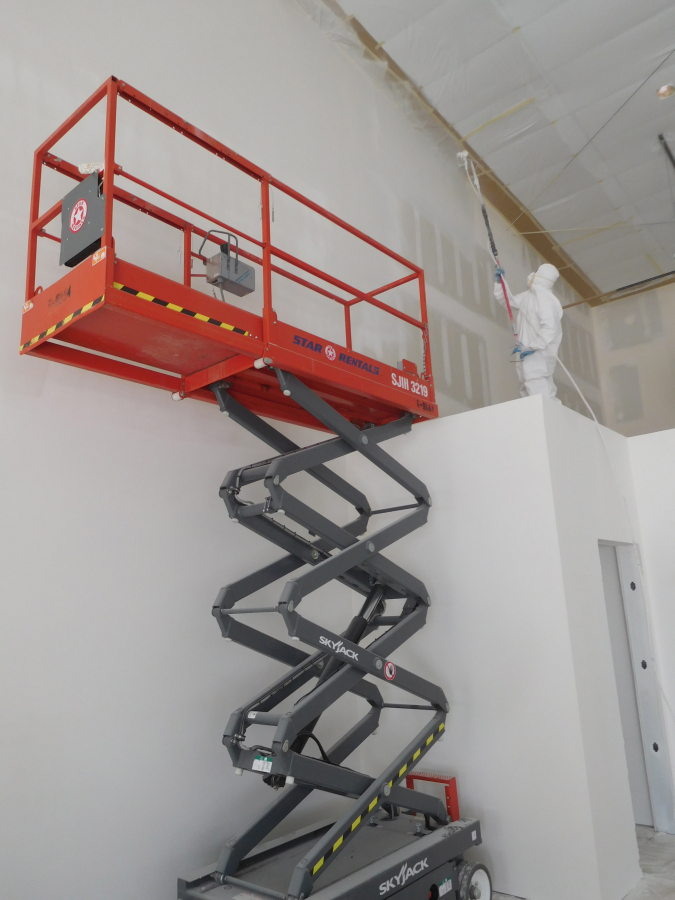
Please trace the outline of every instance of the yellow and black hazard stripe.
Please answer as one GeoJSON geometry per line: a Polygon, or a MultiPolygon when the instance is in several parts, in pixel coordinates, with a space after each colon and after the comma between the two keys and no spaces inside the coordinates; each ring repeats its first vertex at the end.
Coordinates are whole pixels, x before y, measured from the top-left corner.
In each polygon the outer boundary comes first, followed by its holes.
{"type": "Polygon", "coordinates": [[[244,336],[249,336],[249,332],[240,328],[182,307],[146,293],[118,283],[113,283],[114,288],[130,294],[173,311],[192,317],[198,320],[244,336]]]}
{"type": "Polygon", "coordinates": [[[103,295],[70,314],[66,317],[38,335],[34,337],[20,346],[20,353],[46,337],[49,337],[76,318],[87,312],[104,301],[103,295]]]}
{"type": "MultiPolygon", "coordinates": [[[[323,866],[339,850],[350,835],[362,824],[362,820],[380,804],[387,801],[387,798],[381,791],[356,818],[345,831],[315,864],[312,868],[312,877],[316,877],[323,866]]],[[[434,739],[442,734],[445,728],[444,723],[440,723],[438,729],[430,734],[425,741],[414,753],[408,762],[404,764],[386,785],[390,789],[394,786],[394,782],[400,781],[420,757],[431,745],[434,739]]]]}

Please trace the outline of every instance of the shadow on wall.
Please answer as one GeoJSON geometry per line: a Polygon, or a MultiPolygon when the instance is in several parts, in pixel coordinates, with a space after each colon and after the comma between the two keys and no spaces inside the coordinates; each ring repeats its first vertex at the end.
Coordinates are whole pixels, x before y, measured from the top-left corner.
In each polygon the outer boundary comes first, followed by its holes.
{"type": "MultiPolygon", "coordinates": [[[[658,301],[656,295],[647,295],[631,302],[631,298],[611,304],[605,311],[604,323],[606,328],[606,336],[610,351],[623,350],[651,343],[653,339],[661,334],[663,327],[658,301]]],[[[608,379],[612,402],[612,411],[617,423],[630,423],[642,420],[644,416],[639,369],[637,365],[624,363],[608,368],[608,379]]]]}
{"type": "Polygon", "coordinates": [[[637,366],[623,364],[609,368],[608,372],[610,388],[613,402],[613,415],[618,423],[633,422],[643,419],[644,413],[640,385],[640,378],[637,366]]]}
{"type": "Polygon", "coordinates": [[[616,301],[604,308],[602,320],[610,350],[626,349],[648,343],[663,332],[663,324],[657,296],[652,294],[616,301]]]}
{"type": "Polygon", "coordinates": [[[592,334],[574,321],[567,315],[563,321],[563,337],[559,354],[561,360],[570,371],[595,387],[599,387],[599,376],[595,350],[595,343],[592,334]]]}
{"type": "Polygon", "coordinates": [[[623,434],[634,435],[675,427],[675,310],[673,306],[675,287],[671,285],[639,295],[612,302],[593,311],[597,329],[600,366],[606,389],[608,424],[623,434]]]}
{"type": "Polygon", "coordinates": [[[438,390],[469,409],[474,409],[491,404],[487,359],[487,344],[484,338],[477,334],[463,328],[436,310],[431,309],[430,316],[431,351],[435,363],[434,375],[438,390]]]}

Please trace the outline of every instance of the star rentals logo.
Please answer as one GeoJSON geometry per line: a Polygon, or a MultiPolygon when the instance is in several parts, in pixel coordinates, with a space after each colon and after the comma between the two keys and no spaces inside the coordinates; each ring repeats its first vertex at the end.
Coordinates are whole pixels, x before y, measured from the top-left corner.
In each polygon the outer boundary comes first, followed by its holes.
{"type": "Polygon", "coordinates": [[[384,896],[393,889],[403,887],[409,879],[422,873],[423,869],[428,869],[428,859],[426,858],[410,866],[407,862],[403,864],[399,872],[388,880],[379,885],[380,896],[384,896]]]}
{"type": "Polygon", "coordinates": [[[88,208],[87,203],[84,199],[80,199],[75,204],[71,212],[69,225],[71,232],[76,233],[82,228],[86,220],[88,208]]]}
{"type": "Polygon", "coordinates": [[[335,361],[337,355],[336,351],[332,345],[326,345],[324,351],[327,357],[331,362],[335,361]]]}

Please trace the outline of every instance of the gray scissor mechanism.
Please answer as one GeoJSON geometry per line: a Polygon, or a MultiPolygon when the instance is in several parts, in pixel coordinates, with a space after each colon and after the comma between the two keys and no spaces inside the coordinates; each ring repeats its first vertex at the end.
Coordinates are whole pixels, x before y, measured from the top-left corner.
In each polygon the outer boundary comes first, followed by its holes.
{"type": "Polygon", "coordinates": [[[179,900],[256,897],[288,900],[384,897],[440,897],[478,900],[487,871],[462,860],[461,853],[481,840],[478,821],[450,822],[444,804],[436,797],[402,787],[401,782],[443,734],[448,703],[441,688],[393,662],[389,656],[424,625],[430,600],[424,583],[383,554],[383,550],[426,523],[431,502],[426,485],[382,449],[382,442],[411,430],[411,414],[379,427],[357,428],[293,375],[275,369],[282,390],[336,437],[302,449],[235,399],[224,382],[211,386],[222,412],[271,447],[277,456],[229,472],[219,490],[232,519],[278,546],[286,555],[220,590],[213,611],[223,636],[288,666],[290,670],[231,714],[222,738],[237,772],[258,772],[266,783],[281,792],[270,806],[225,846],[217,863],[179,882],[179,900]],[[374,779],[342,764],[377,728],[383,709],[428,710],[429,722],[374,779]],[[366,496],[325,464],[357,452],[411,495],[411,503],[385,510],[373,510],[366,496]],[[301,615],[302,600],[334,579],[364,597],[361,609],[339,634],[301,615]],[[354,800],[347,813],[337,820],[261,846],[269,834],[315,789],[354,800]],[[299,499],[288,488],[288,478],[304,471],[354,508],[355,516],[341,526],[299,499]],[[331,747],[325,750],[314,732],[322,715],[347,692],[363,699],[369,707],[365,715],[331,747]],[[290,638],[315,648],[312,654],[258,630],[243,617],[273,612],[282,616],[290,638]],[[277,606],[237,608],[239,601],[281,579],[286,580],[277,606]],[[395,704],[384,701],[377,682],[385,681],[412,695],[413,703],[395,704]],[[372,515],[403,511],[397,520],[367,534],[372,515]],[[268,495],[259,503],[244,500],[245,488],[260,482],[268,495]],[[285,712],[274,711],[305,685],[305,693],[285,712]],[[267,737],[252,745],[246,733],[254,726],[257,741],[264,725],[267,737]],[[352,839],[359,848],[343,853],[352,839]],[[421,812],[426,826],[411,816],[421,812]],[[388,602],[397,610],[387,615],[388,602]]]}

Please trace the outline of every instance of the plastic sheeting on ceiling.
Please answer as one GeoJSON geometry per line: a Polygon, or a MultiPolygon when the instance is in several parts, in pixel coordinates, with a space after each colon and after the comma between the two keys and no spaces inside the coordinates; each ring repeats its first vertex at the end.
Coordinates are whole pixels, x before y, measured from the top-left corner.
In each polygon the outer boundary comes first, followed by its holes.
{"type": "Polygon", "coordinates": [[[655,92],[662,85],[675,82],[675,53],[649,77],[675,47],[675,4],[670,0],[409,0],[340,0],[340,6],[362,24],[440,113],[495,172],[603,292],[675,269],[675,174],[657,137],[662,132],[675,150],[675,96],[661,101],[655,92]]]}

